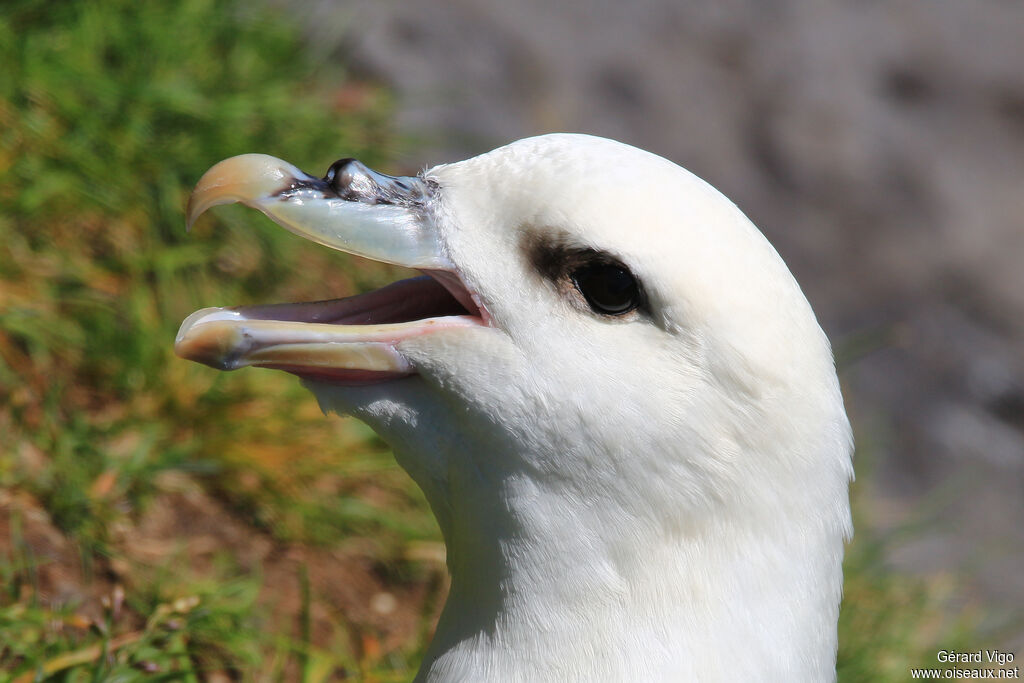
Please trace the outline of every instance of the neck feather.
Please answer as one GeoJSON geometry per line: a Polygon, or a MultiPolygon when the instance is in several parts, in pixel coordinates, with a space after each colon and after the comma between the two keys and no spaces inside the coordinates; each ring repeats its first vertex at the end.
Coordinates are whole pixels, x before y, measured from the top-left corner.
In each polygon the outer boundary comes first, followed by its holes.
{"type": "Polygon", "coordinates": [[[525,478],[506,480],[500,495],[447,498],[475,503],[475,508],[439,515],[448,547],[453,587],[418,681],[591,681],[596,680],[833,681],[837,615],[841,589],[842,533],[823,526],[813,527],[797,519],[768,515],[713,515],[680,529],[633,517],[618,505],[591,505],[525,478]]]}

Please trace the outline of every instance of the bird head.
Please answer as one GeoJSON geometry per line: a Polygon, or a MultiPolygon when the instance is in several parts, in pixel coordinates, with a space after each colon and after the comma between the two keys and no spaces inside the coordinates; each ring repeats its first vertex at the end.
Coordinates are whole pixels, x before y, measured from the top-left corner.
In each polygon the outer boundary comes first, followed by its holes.
{"type": "MultiPolygon", "coordinates": [[[[466,161],[435,167],[414,178],[381,175],[350,159],[335,163],[323,178],[312,177],[283,161],[262,155],[244,155],[219,163],[200,180],[189,206],[189,222],[215,204],[238,201],[260,210],[287,229],[335,249],[419,269],[427,275],[352,298],[316,303],[201,310],[185,321],[176,342],[178,355],[226,370],[251,365],[283,369],[301,376],[326,409],[356,415],[394,445],[401,463],[424,489],[441,518],[474,500],[487,505],[512,479],[565,488],[565,497],[589,499],[670,526],[733,510],[761,516],[766,508],[817,508],[842,499],[849,473],[849,432],[828,343],[802,293],[775,250],[735,206],[704,181],[661,157],[613,141],[582,135],[557,134],[522,140],[466,161]]],[[[833,523],[847,525],[845,506],[834,504],[833,523]]]]}
{"type": "Polygon", "coordinates": [[[175,344],[178,355],[224,370],[256,365],[297,374],[325,408],[367,421],[392,446],[399,462],[423,489],[445,535],[452,590],[419,680],[826,680],[833,675],[843,539],[848,536],[851,439],[829,345],[800,289],[773,247],[735,206],[702,180],[661,157],[610,140],[561,133],[522,140],[480,156],[401,178],[379,174],[350,159],[337,161],[321,179],[264,154],[221,161],[202,177],[189,203],[190,223],[211,206],[238,201],[258,209],[287,229],[332,248],[417,269],[425,275],[342,300],[200,310],[184,321],[175,344]]]}

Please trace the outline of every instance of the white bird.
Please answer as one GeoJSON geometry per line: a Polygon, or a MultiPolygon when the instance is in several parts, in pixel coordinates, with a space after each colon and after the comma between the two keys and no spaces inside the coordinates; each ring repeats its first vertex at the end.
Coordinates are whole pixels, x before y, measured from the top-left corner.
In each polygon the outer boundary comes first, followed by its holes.
{"type": "Polygon", "coordinates": [[[203,175],[189,204],[189,223],[212,205],[238,201],[259,209],[281,225],[330,247],[419,269],[429,276],[402,281],[368,294],[326,302],[198,311],[184,321],[176,343],[178,355],[226,370],[251,365],[283,369],[302,377],[325,409],[356,416],[377,430],[427,497],[446,541],[452,589],[416,681],[834,681],[844,541],[852,532],[848,500],[852,441],[828,342],[798,285],[775,250],[739,209],[704,181],[660,157],[617,142],[583,135],[556,134],[522,140],[477,157],[400,179],[376,173],[353,160],[339,160],[322,180],[270,156],[246,155],[223,161],[203,175]]]}

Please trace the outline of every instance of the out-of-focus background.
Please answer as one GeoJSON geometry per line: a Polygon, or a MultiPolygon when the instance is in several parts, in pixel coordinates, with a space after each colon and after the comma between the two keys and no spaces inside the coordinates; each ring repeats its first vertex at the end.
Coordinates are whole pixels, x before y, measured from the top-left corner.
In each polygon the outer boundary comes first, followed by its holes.
{"type": "Polygon", "coordinates": [[[792,0],[707,3],[456,0],[237,3],[229,0],[6,2],[0,10],[0,647],[0,676],[18,680],[409,680],[446,591],[443,546],[422,498],[379,440],[353,420],[326,419],[292,377],[258,370],[224,374],[174,359],[170,345],[181,318],[202,306],[344,296],[395,279],[399,271],[332,253],[285,233],[252,211],[227,206],[184,233],[182,208],[189,189],[207,167],[228,155],[256,151],[278,155],[316,173],[341,156],[355,156],[386,172],[406,172],[479,153],[520,137],[558,130],[603,134],[657,152],[696,172],[732,198],[765,232],[797,275],[835,346],[857,439],[856,538],[847,555],[839,681],[907,681],[910,667],[938,666],[936,651],[1002,648],[1024,658],[1024,67],[1024,6],[1016,3],[946,2],[839,3],[792,0]]]}

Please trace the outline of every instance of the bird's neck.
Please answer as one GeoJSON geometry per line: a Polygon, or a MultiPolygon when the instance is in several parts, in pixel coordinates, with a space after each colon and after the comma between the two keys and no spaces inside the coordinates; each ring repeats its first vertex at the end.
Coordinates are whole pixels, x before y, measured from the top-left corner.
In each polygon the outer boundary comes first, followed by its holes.
{"type": "Polygon", "coordinates": [[[509,479],[498,494],[447,498],[465,502],[474,509],[438,511],[448,547],[452,590],[418,681],[508,680],[559,681],[669,680],[828,681],[834,679],[835,629],[841,585],[842,538],[769,515],[713,517],[674,528],[640,519],[613,505],[590,505],[565,491],[540,487],[529,479],[509,479]]]}

